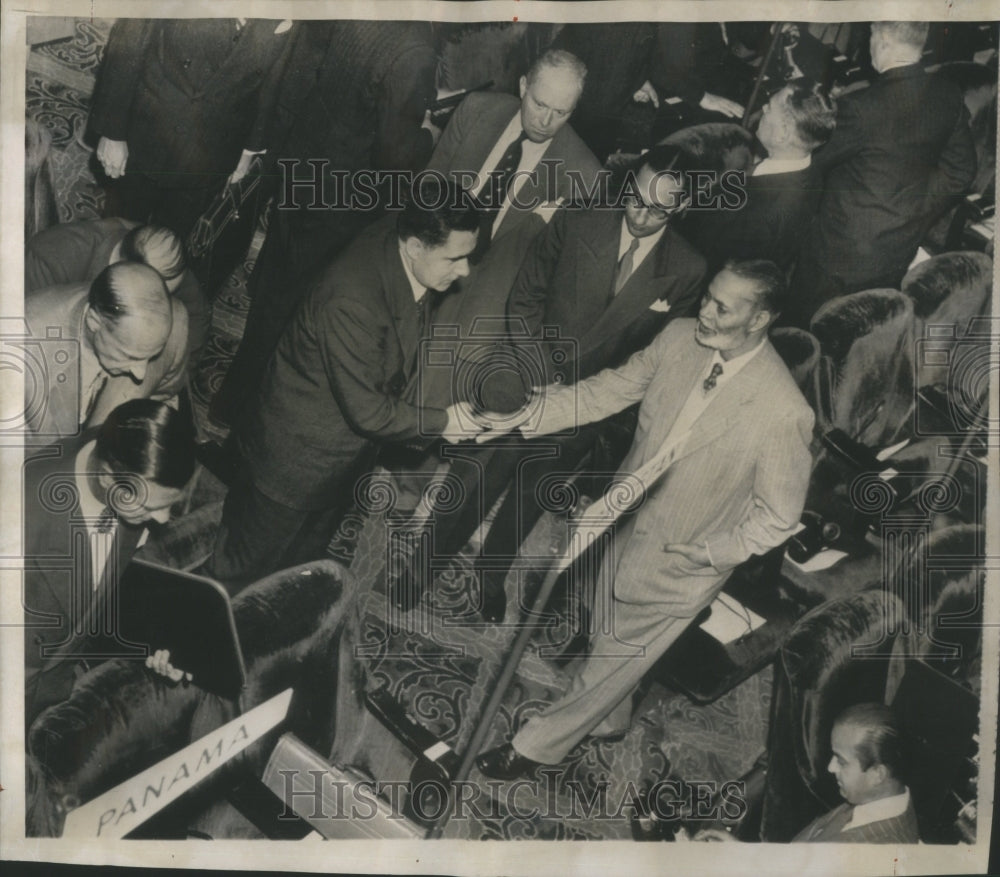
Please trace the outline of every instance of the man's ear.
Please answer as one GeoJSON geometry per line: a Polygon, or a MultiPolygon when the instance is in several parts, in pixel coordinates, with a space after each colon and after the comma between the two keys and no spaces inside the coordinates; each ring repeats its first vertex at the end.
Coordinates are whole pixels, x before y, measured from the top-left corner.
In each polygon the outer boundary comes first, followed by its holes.
{"type": "Polygon", "coordinates": [[[85,325],[89,331],[96,333],[102,329],[102,316],[92,309],[89,305],[85,312],[85,325]]]}
{"type": "Polygon", "coordinates": [[[764,330],[772,320],[772,316],[771,312],[765,309],[761,309],[756,312],[750,324],[750,331],[754,333],[764,330]]]}
{"type": "Polygon", "coordinates": [[[876,785],[881,785],[887,781],[890,777],[888,769],[885,764],[873,764],[867,769],[876,785]]]}
{"type": "Polygon", "coordinates": [[[521,76],[519,80],[519,95],[521,99],[523,99],[527,90],[527,81],[526,76],[521,76]]]}
{"type": "Polygon", "coordinates": [[[408,258],[412,261],[418,258],[423,252],[425,248],[419,238],[414,236],[405,239],[403,243],[404,250],[408,258]]]}

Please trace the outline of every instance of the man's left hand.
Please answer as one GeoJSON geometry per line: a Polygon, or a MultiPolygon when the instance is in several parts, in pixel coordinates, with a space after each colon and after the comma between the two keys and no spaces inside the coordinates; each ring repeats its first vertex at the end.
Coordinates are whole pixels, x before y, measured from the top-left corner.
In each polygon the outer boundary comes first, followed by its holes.
{"type": "Polygon", "coordinates": [[[663,546],[663,550],[668,553],[676,553],[682,555],[694,565],[705,567],[712,566],[707,549],[704,545],[700,545],[693,543],[668,543],[663,546]]]}

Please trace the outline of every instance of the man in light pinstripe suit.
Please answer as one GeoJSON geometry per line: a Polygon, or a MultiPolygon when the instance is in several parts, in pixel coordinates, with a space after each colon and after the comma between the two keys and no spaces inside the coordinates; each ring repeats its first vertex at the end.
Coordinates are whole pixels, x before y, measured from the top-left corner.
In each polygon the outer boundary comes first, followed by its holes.
{"type": "Polygon", "coordinates": [[[673,320],[650,345],[616,369],[609,369],[571,387],[547,387],[533,421],[520,426],[523,433],[546,434],[607,417],[641,400],[637,435],[620,471],[633,473],[656,456],[665,443],[686,435],[665,475],[646,487],[646,500],[635,514],[618,524],[613,562],[605,565],[596,590],[608,613],[591,640],[590,654],[564,696],[521,728],[510,743],[483,754],[476,762],[485,775],[508,779],[526,773],[539,763],[556,764],[585,736],[617,737],[629,727],[633,688],[701,610],[713,600],[734,568],[752,555],[761,554],[787,540],[799,521],[810,473],[813,413],[766,335],[780,312],[786,286],[780,270],[770,261],[729,261],[710,283],[697,319],[673,320]]]}

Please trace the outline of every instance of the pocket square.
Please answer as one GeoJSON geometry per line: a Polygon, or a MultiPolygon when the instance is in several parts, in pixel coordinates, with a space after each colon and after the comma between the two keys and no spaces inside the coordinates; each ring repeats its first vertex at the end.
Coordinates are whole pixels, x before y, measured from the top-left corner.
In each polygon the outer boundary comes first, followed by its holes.
{"type": "Polygon", "coordinates": [[[280,22],[276,27],[274,31],[274,35],[279,35],[284,33],[291,29],[292,24],[292,20],[286,19],[280,22]]]}
{"type": "Polygon", "coordinates": [[[666,313],[670,311],[671,307],[669,303],[661,299],[657,299],[649,306],[649,310],[662,313],[666,313]]]}

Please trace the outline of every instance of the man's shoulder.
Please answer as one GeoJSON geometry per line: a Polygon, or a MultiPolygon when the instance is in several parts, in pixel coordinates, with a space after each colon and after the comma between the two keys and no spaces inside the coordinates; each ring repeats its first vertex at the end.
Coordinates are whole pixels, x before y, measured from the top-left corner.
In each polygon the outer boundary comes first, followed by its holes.
{"type": "Polygon", "coordinates": [[[489,122],[502,116],[507,122],[520,106],[520,101],[512,95],[497,92],[477,91],[469,94],[463,99],[456,112],[465,115],[469,115],[483,122],[489,122]]]}
{"type": "Polygon", "coordinates": [[[85,283],[70,283],[51,286],[32,291],[25,296],[25,317],[32,332],[44,336],[49,329],[59,329],[75,334],[76,325],[73,317],[78,309],[82,308],[90,287],[85,283]]]}
{"type": "Polygon", "coordinates": [[[764,348],[757,358],[761,374],[756,377],[761,395],[766,396],[769,407],[776,413],[781,412],[785,417],[797,419],[805,417],[813,418],[813,410],[805,398],[788,368],[770,340],[766,340],[764,348]]]}
{"type": "Polygon", "coordinates": [[[544,158],[559,158],[567,165],[566,170],[573,170],[588,173],[595,173],[601,169],[601,165],[591,150],[573,129],[571,122],[564,125],[555,135],[552,143],[544,158]]]}
{"type": "Polygon", "coordinates": [[[700,274],[705,273],[707,266],[706,260],[700,251],[683,235],[675,229],[668,226],[657,245],[659,252],[669,247],[671,273],[700,274]]]}
{"type": "Polygon", "coordinates": [[[309,294],[309,298],[314,307],[321,309],[334,308],[347,302],[354,302],[376,307],[383,300],[388,271],[392,259],[398,259],[396,244],[395,222],[386,217],[362,231],[342,253],[331,261],[318,276],[309,294]]]}

